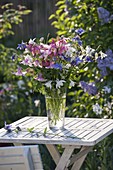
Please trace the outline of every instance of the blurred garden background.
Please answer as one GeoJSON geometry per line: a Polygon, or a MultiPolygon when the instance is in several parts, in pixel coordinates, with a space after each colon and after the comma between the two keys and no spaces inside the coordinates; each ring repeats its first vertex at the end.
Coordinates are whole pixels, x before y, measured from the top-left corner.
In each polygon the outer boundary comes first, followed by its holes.
{"type": "MultiPolygon", "coordinates": [[[[16,65],[13,61],[17,54],[19,55],[20,51],[16,47],[23,41],[28,41],[31,37],[31,39],[36,38],[38,39],[42,37],[46,38],[49,34],[50,37],[62,36],[63,35],[67,37],[71,35],[75,36],[75,29],[81,28],[85,30],[85,33],[80,37],[83,41],[83,45],[89,45],[93,48],[98,48],[107,54],[108,56],[107,60],[105,61],[108,65],[109,77],[106,73],[106,82],[103,86],[103,81],[101,86],[97,88],[102,88],[102,92],[95,96],[90,95],[87,93],[83,93],[83,90],[74,87],[70,90],[68,90],[67,101],[66,116],[75,117],[79,117],[108,118],[112,119],[113,117],[113,55],[113,1],[111,0],[64,0],[32,0],[0,0],[0,127],[4,127],[4,122],[10,123],[19,119],[25,116],[32,115],[37,115],[46,116],[45,105],[45,100],[43,95],[34,90],[31,82],[29,78],[27,80],[23,77],[18,77],[11,73],[14,72],[16,65]]],[[[110,135],[109,137],[102,141],[99,145],[95,146],[94,150],[88,156],[83,165],[82,170],[113,170],[113,135],[110,135]]],[[[44,166],[45,170],[54,170],[54,164],[50,156],[46,159],[48,153],[46,148],[42,144],[41,148],[42,156],[44,162],[44,166]]],[[[105,62],[104,65],[104,74],[106,70],[105,62]]],[[[59,145],[58,147],[61,153],[62,149],[59,145]]],[[[95,68],[90,68],[94,70],[95,72],[95,68]]]]}

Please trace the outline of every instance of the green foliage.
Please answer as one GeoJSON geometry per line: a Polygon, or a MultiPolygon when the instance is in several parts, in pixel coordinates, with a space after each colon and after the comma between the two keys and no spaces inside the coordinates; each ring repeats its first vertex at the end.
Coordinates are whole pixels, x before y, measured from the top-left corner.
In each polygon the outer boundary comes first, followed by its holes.
{"type": "Polygon", "coordinates": [[[22,16],[22,15],[26,15],[30,13],[32,11],[25,9],[25,7],[24,6],[20,6],[19,4],[18,9],[13,9],[12,6],[13,8],[13,4],[11,3],[7,4],[6,4],[1,7],[1,9],[3,13],[1,14],[0,15],[0,39],[1,39],[9,35],[14,35],[14,33],[12,29],[13,24],[18,24],[22,22],[23,21],[22,16]]]}
{"type": "Polygon", "coordinates": [[[75,29],[79,28],[83,28],[86,31],[84,35],[83,36],[84,41],[86,44],[84,45],[91,45],[96,48],[96,47],[100,46],[100,48],[104,50],[109,49],[107,48],[113,49],[112,43],[113,41],[113,36],[112,38],[113,31],[112,29],[113,25],[113,21],[109,21],[108,23],[101,25],[101,22],[98,17],[97,10],[98,7],[102,7],[110,11],[110,14],[112,14],[113,5],[113,1],[112,0],[108,1],[102,1],[94,0],[96,1],[90,0],[81,1],[73,0],[61,0],[56,4],[57,8],[55,14],[52,14],[49,19],[53,19],[52,25],[58,30],[57,33],[59,35],[64,35],[69,36],[73,34],[75,34],[75,29]]]}
{"type": "MultiPolygon", "coordinates": [[[[57,30],[57,35],[74,36],[75,34],[75,30],[79,28],[84,28],[85,32],[82,36],[82,38],[84,45],[89,45],[94,48],[98,48],[104,52],[109,49],[113,50],[113,20],[109,20],[108,22],[104,23],[100,20],[98,15],[97,8],[102,7],[110,12],[109,17],[113,14],[113,1],[111,0],[108,1],[104,0],[86,0],[82,1],[74,0],[59,0],[56,5],[57,9],[55,13],[51,15],[49,19],[52,19],[52,24],[57,30]]],[[[113,80],[112,76],[113,72],[111,70],[111,75],[105,78],[106,79],[106,83],[101,82],[97,89],[102,89],[102,92],[95,96],[91,96],[86,93],[84,94],[82,90],[77,87],[73,88],[73,90],[69,90],[67,104],[68,104],[67,109],[67,116],[78,117],[86,117],[109,118],[113,118],[113,88],[112,90],[113,84],[113,80]],[[93,105],[98,104],[102,107],[102,112],[98,113],[93,111],[93,105]],[[111,88],[111,91],[107,94],[101,86],[106,86],[111,88]]],[[[101,170],[99,169],[105,170],[110,169],[108,170],[113,170],[113,165],[112,161],[113,157],[112,151],[113,141],[113,135],[107,138],[94,148],[93,152],[90,153],[81,169],[90,170],[101,170]]],[[[92,68],[87,72],[88,76],[92,76],[92,68]]],[[[105,16],[105,11],[104,14],[105,16]]]]}
{"type": "Polygon", "coordinates": [[[1,7],[2,14],[1,12],[0,16],[0,37],[1,41],[0,46],[0,120],[1,124],[0,126],[3,127],[5,121],[9,123],[27,115],[32,115],[35,111],[35,115],[40,114],[40,106],[36,107],[34,101],[38,99],[39,99],[39,94],[35,94],[36,96],[33,95],[32,86],[29,80],[24,80],[24,78],[21,79],[16,77],[13,73],[16,65],[12,62],[12,58],[13,58],[17,57],[14,54],[18,52],[15,49],[6,47],[2,40],[5,38],[7,39],[9,35],[14,34],[12,30],[14,24],[18,24],[23,21],[22,20],[22,16],[27,14],[31,12],[24,7],[20,5],[18,9],[14,9],[12,4],[7,4],[1,7]]]}

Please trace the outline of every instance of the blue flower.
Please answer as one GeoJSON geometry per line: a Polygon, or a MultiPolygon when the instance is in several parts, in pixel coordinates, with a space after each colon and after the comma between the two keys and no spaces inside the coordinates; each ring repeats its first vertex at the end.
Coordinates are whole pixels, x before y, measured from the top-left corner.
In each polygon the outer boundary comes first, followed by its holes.
{"type": "Polygon", "coordinates": [[[106,51],[107,56],[104,58],[103,59],[99,58],[97,61],[98,65],[97,63],[97,67],[100,69],[101,72],[101,74],[104,78],[104,76],[108,75],[107,67],[108,68],[110,68],[108,69],[112,71],[113,69],[113,56],[112,49],[111,51],[110,49],[106,51]]]}
{"type": "Polygon", "coordinates": [[[12,55],[12,60],[15,60],[15,55],[16,54],[12,55]]]}
{"type": "Polygon", "coordinates": [[[81,81],[80,83],[81,87],[85,90],[83,91],[86,92],[91,95],[96,95],[97,93],[97,89],[94,83],[91,83],[89,84],[83,81],[81,81]]]}
{"type": "Polygon", "coordinates": [[[85,31],[81,28],[77,29],[74,31],[80,35],[82,35],[85,31]]]}
{"type": "Polygon", "coordinates": [[[86,59],[87,62],[92,62],[92,61],[91,57],[87,56],[86,59]]]}
{"type": "Polygon", "coordinates": [[[83,62],[83,60],[82,60],[78,57],[76,57],[75,60],[74,59],[71,63],[71,65],[75,66],[73,65],[77,65],[83,62]]]}
{"type": "Polygon", "coordinates": [[[55,63],[57,64],[53,64],[52,67],[52,68],[62,70],[62,64],[55,63]]]}
{"type": "Polygon", "coordinates": [[[79,35],[75,36],[72,40],[77,42],[79,46],[80,45],[81,47],[82,43],[82,42],[79,36],[77,36],[79,35]]]}
{"type": "Polygon", "coordinates": [[[12,132],[11,127],[11,125],[10,124],[6,124],[6,120],[4,123],[4,129],[7,130],[8,133],[12,132]]]}
{"type": "Polygon", "coordinates": [[[102,25],[109,22],[110,18],[110,12],[102,7],[98,7],[97,10],[98,16],[101,21],[101,23],[102,25]]]}
{"type": "Polygon", "coordinates": [[[62,58],[67,61],[70,62],[71,61],[71,57],[66,57],[63,55],[62,54],[62,58]]]}
{"type": "Polygon", "coordinates": [[[82,60],[78,57],[74,60],[76,61],[76,65],[77,65],[83,62],[83,60],[82,60]]]}
{"type": "Polygon", "coordinates": [[[24,50],[25,50],[26,46],[26,45],[23,41],[20,45],[19,43],[17,49],[24,50]]]}

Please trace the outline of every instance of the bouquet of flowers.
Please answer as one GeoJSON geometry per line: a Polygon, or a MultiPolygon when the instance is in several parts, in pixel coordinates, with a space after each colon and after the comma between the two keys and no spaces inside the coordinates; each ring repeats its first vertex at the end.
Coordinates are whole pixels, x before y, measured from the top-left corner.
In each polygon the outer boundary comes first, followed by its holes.
{"type": "Polygon", "coordinates": [[[83,47],[81,42],[80,35],[85,31],[81,29],[76,30],[77,34],[75,37],[69,37],[67,38],[63,36],[55,38],[52,38],[46,42],[42,37],[37,43],[35,39],[30,39],[29,42],[24,42],[18,45],[18,49],[22,50],[23,52],[18,58],[18,66],[17,70],[14,74],[21,76],[26,76],[30,77],[34,88],[46,96],[46,106],[48,117],[50,123],[50,127],[58,127],[62,128],[63,124],[65,108],[66,98],[66,89],[71,88],[75,86],[77,87],[79,86],[84,89],[84,91],[89,93],[89,94],[93,95],[97,94],[97,87],[95,86],[95,82],[98,82],[100,78],[100,75],[98,67],[98,61],[102,60],[106,55],[102,51],[98,52],[94,49],[89,46],[83,47]]]}
{"type": "Polygon", "coordinates": [[[57,95],[58,91],[62,92],[65,88],[70,88],[76,85],[79,80],[81,81],[77,84],[80,86],[86,91],[93,95],[97,93],[97,90],[93,79],[95,79],[95,74],[98,74],[98,71],[94,73],[91,76],[91,71],[93,66],[94,67],[98,70],[97,64],[97,60],[105,57],[105,54],[101,51],[97,53],[97,51],[88,46],[84,47],[83,49],[81,38],[80,40],[80,35],[84,32],[81,28],[76,31],[79,34],[74,37],[71,37],[67,38],[62,36],[62,37],[53,38],[51,39],[46,43],[44,42],[44,38],[41,38],[37,43],[35,39],[30,39],[28,43],[23,42],[16,47],[24,52],[18,57],[19,64],[18,65],[17,71],[13,74],[15,74],[19,76],[29,76],[35,84],[36,89],[40,91],[42,94],[57,95]],[[90,72],[90,82],[88,79],[88,75],[90,72]],[[88,82],[83,81],[86,79],[88,82]]]}

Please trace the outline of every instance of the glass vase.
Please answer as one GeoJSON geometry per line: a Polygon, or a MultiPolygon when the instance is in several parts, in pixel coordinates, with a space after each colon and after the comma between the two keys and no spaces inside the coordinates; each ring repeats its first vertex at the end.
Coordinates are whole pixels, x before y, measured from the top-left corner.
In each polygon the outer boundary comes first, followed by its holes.
{"type": "Polygon", "coordinates": [[[63,129],[64,127],[65,112],[66,100],[66,93],[62,94],[60,94],[46,95],[45,100],[46,98],[46,109],[48,120],[49,128],[54,130],[63,129]]]}

